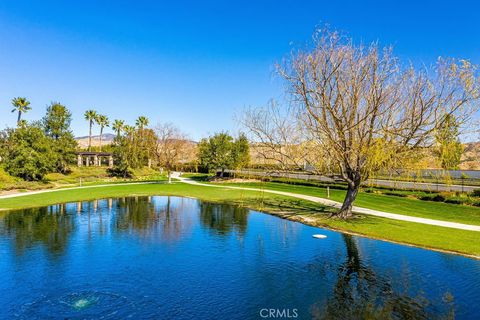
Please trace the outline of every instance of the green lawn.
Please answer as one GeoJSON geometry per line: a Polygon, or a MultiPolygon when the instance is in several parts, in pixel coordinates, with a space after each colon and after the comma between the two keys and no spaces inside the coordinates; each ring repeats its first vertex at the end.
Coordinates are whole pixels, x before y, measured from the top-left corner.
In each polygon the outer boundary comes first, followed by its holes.
{"type": "MultiPolygon", "coordinates": [[[[115,197],[150,195],[168,195],[193,197],[205,200],[235,204],[281,216],[288,219],[299,221],[313,225],[346,231],[371,237],[436,249],[472,255],[480,257],[480,233],[392,220],[381,218],[363,216],[351,221],[346,221],[327,219],[326,214],[330,209],[308,201],[256,191],[249,191],[222,189],[188,185],[181,183],[166,184],[158,183],[159,184],[129,185],[113,185],[106,187],[88,188],[72,190],[65,189],[54,192],[7,199],[0,199],[0,208],[7,209],[16,209],[41,206],[52,204],[115,197]]],[[[0,211],[0,216],[8,213],[8,211],[0,211]]],[[[295,188],[296,192],[300,192],[300,188],[295,188]]],[[[406,200],[401,198],[397,200],[406,200]]]]}
{"type": "MultiPolygon", "coordinates": [[[[387,212],[432,219],[456,222],[475,225],[480,225],[480,207],[444,203],[392,196],[370,193],[360,192],[355,203],[356,206],[368,208],[387,212]]],[[[254,182],[250,183],[225,184],[230,185],[259,188],[298,193],[327,198],[327,189],[320,187],[295,185],[271,182],[254,182]]],[[[343,201],[346,190],[330,189],[330,199],[341,202],[343,201]]]]}

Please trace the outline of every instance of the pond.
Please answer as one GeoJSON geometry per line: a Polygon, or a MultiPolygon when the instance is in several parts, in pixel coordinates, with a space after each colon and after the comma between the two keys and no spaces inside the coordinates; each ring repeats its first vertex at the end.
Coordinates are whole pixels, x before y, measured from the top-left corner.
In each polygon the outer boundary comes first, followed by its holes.
{"type": "Polygon", "coordinates": [[[480,261],[463,257],[348,235],[281,219],[270,215],[233,206],[203,202],[195,199],[174,197],[131,197],[59,205],[11,212],[0,217],[0,319],[94,319],[140,319],[151,318],[174,319],[252,319],[273,318],[360,319],[364,318],[423,319],[445,318],[474,319],[480,317],[480,261]],[[313,238],[315,234],[327,235],[324,239],[313,238]]]}

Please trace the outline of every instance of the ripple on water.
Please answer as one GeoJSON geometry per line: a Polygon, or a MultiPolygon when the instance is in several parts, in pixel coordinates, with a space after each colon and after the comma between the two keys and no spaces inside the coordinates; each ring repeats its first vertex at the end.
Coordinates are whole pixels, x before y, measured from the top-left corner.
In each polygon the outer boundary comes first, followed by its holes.
{"type": "Polygon", "coordinates": [[[134,317],[137,309],[134,302],[130,301],[127,297],[114,293],[109,292],[91,291],[69,293],[59,297],[44,296],[33,302],[24,304],[15,314],[16,318],[21,319],[44,319],[49,318],[53,315],[60,318],[76,318],[80,317],[84,319],[102,318],[103,319],[112,319],[134,317]]]}

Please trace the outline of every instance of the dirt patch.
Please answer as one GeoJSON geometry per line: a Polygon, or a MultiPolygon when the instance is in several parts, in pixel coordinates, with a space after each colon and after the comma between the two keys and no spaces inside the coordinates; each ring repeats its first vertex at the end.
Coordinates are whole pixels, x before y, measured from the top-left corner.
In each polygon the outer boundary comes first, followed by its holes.
{"type": "Polygon", "coordinates": [[[21,189],[12,189],[10,190],[6,190],[0,191],[0,195],[7,195],[26,192],[29,190],[21,189]]]}

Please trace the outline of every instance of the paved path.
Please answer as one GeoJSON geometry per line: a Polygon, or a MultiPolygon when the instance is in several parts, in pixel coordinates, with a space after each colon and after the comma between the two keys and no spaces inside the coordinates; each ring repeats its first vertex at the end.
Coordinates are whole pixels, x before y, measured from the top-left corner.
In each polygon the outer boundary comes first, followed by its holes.
{"type": "MultiPolygon", "coordinates": [[[[380,211],[354,206],[353,211],[357,213],[404,221],[426,224],[457,229],[480,232],[480,226],[438,220],[416,217],[380,211]]],[[[187,178],[183,178],[177,174],[173,176],[184,183],[201,186],[222,188],[251,191],[258,191],[275,194],[292,197],[309,201],[336,208],[341,208],[341,203],[331,200],[323,198],[312,196],[295,193],[272,190],[230,186],[206,184],[197,182],[187,178]]]]}
{"type": "Polygon", "coordinates": [[[21,192],[3,195],[0,195],[0,199],[3,199],[20,197],[38,194],[55,192],[73,190],[89,188],[98,188],[102,187],[121,186],[127,185],[146,184],[157,184],[160,182],[132,182],[128,183],[116,183],[96,185],[87,186],[71,187],[60,188],[54,189],[50,189],[35,191],[21,192]]]}

